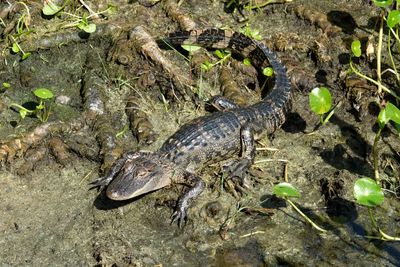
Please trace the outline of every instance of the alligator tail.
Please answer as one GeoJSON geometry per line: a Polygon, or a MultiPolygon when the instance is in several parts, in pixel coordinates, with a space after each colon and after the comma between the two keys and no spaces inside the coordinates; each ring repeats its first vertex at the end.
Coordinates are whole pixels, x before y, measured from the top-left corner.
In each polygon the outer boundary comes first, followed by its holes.
{"type": "Polygon", "coordinates": [[[206,48],[223,49],[230,49],[234,54],[238,54],[245,58],[249,58],[254,66],[261,72],[266,66],[272,66],[275,76],[275,81],[274,86],[265,98],[256,107],[263,109],[262,115],[270,118],[272,113],[273,119],[272,126],[268,126],[268,132],[272,132],[277,128],[285,121],[286,113],[290,110],[292,101],[292,91],[291,84],[287,75],[285,66],[281,62],[277,55],[261,42],[252,39],[240,33],[227,30],[211,28],[212,29],[198,29],[190,31],[184,31],[172,33],[166,38],[161,41],[173,45],[192,44],[196,44],[206,48]],[[270,106],[267,109],[266,104],[270,106]]]}

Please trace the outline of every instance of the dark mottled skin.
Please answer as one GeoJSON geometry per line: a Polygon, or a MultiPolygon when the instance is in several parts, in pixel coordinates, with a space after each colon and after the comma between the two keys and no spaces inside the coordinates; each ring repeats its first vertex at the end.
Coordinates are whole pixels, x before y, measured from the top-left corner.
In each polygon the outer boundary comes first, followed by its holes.
{"type": "Polygon", "coordinates": [[[204,187],[204,183],[201,178],[195,175],[196,170],[209,164],[240,155],[240,158],[230,167],[230,176],[244,179],[244,174],[251,165],[255,156],[254,137],[264,133],[272,133],[285,121],[285,117],[291,106],[292,89],[284,67],[274,53],[263,44],[238,33],[217,29],[206,29],[175,33],[163,40],[175,46],[182,44],[197,44],[209,48],[230,49],[233,53],[249,58],[259,71],[270,65],[274,69],[275,81],[274,86],[269,93],[262,101],[244,108],[240,108],[232,102],[219,96],[214,98],[214,105],[222,110],[196,119],[180,128],[175,134],[168,138],[159,150],[153,153],[130,152],[117,162],[108,175],[93,182],[93,186],[108,186],[106,193],[109,198],[119,200],[131,198],[163,187],[171,183],[185,183],[191,187],[178,201],[176,210],[172,216],[173,221],[179,221],[180,226],[184,220],[190,202],[200,194],[204,187]]]}

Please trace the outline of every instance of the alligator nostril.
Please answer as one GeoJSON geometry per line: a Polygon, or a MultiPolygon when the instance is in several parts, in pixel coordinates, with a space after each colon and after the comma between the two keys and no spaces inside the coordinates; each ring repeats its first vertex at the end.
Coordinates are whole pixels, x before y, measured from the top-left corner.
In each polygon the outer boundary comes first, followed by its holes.
{"type": "Polygon", "coordinates": [[[109,198],[113,200],[117,200],[121,197],[120,196],[117,190],[111,189],[113,188],[108,187],[106,191],[106,196],[109,198]]]}

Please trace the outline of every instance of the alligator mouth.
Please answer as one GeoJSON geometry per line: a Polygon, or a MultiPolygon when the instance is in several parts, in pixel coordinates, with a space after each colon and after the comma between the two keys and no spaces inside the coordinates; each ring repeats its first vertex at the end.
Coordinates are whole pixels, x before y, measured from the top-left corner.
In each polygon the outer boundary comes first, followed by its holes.
{"type": "Polygon", "coordinates": [[[131,199],[147,193],[156,190],[160,188],[155,188],[147,184],[144,186],[132,192],[127,192],[127,191],[120,188],[114,188],[111,183],[111,185],[109,185],[106,191],[106,196],[110,199],[119,201],[131,199]]]}

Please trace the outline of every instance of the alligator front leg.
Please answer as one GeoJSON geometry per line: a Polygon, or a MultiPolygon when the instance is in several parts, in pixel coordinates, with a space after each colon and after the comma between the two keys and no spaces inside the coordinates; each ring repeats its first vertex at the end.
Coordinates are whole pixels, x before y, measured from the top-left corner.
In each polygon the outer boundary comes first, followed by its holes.
{"type": "Polygon", "coordinates": [[[253,129],[248,125],[244,125],[241,130],[241,157],[228,166],[227,167],[228,172],[230,178],[239,178],[243,187],[247,188],[249,187],[248,182],[246,179],[246,171],[250,168],[253,163],[255,155],[255,149],[253,129]]]}
{"type": "Polygon", "coordinates": [[[187,216],[187,210],[193,200],[203,191],[205,184],[203,180],[199,177],[191,173],[187,172],[181,177],[185,180],[179,181],[188,185],[192,187],[187,191],[179,198],[174,212],[171,217],[171,223],[178,222],[180,228],[182,228],[184,222],[187,216]]]}
{"type": "Polygon", "coordinates": [[[96,188],[102,188],[108,186],[115,177],[120,171],[128,159],[132,159],[138,156],[138,152],[126,152],[120,159],[116,161],[106,176],[101,177],[88,184],[92,186],[88,189],[90,190],[96,188]]]}

